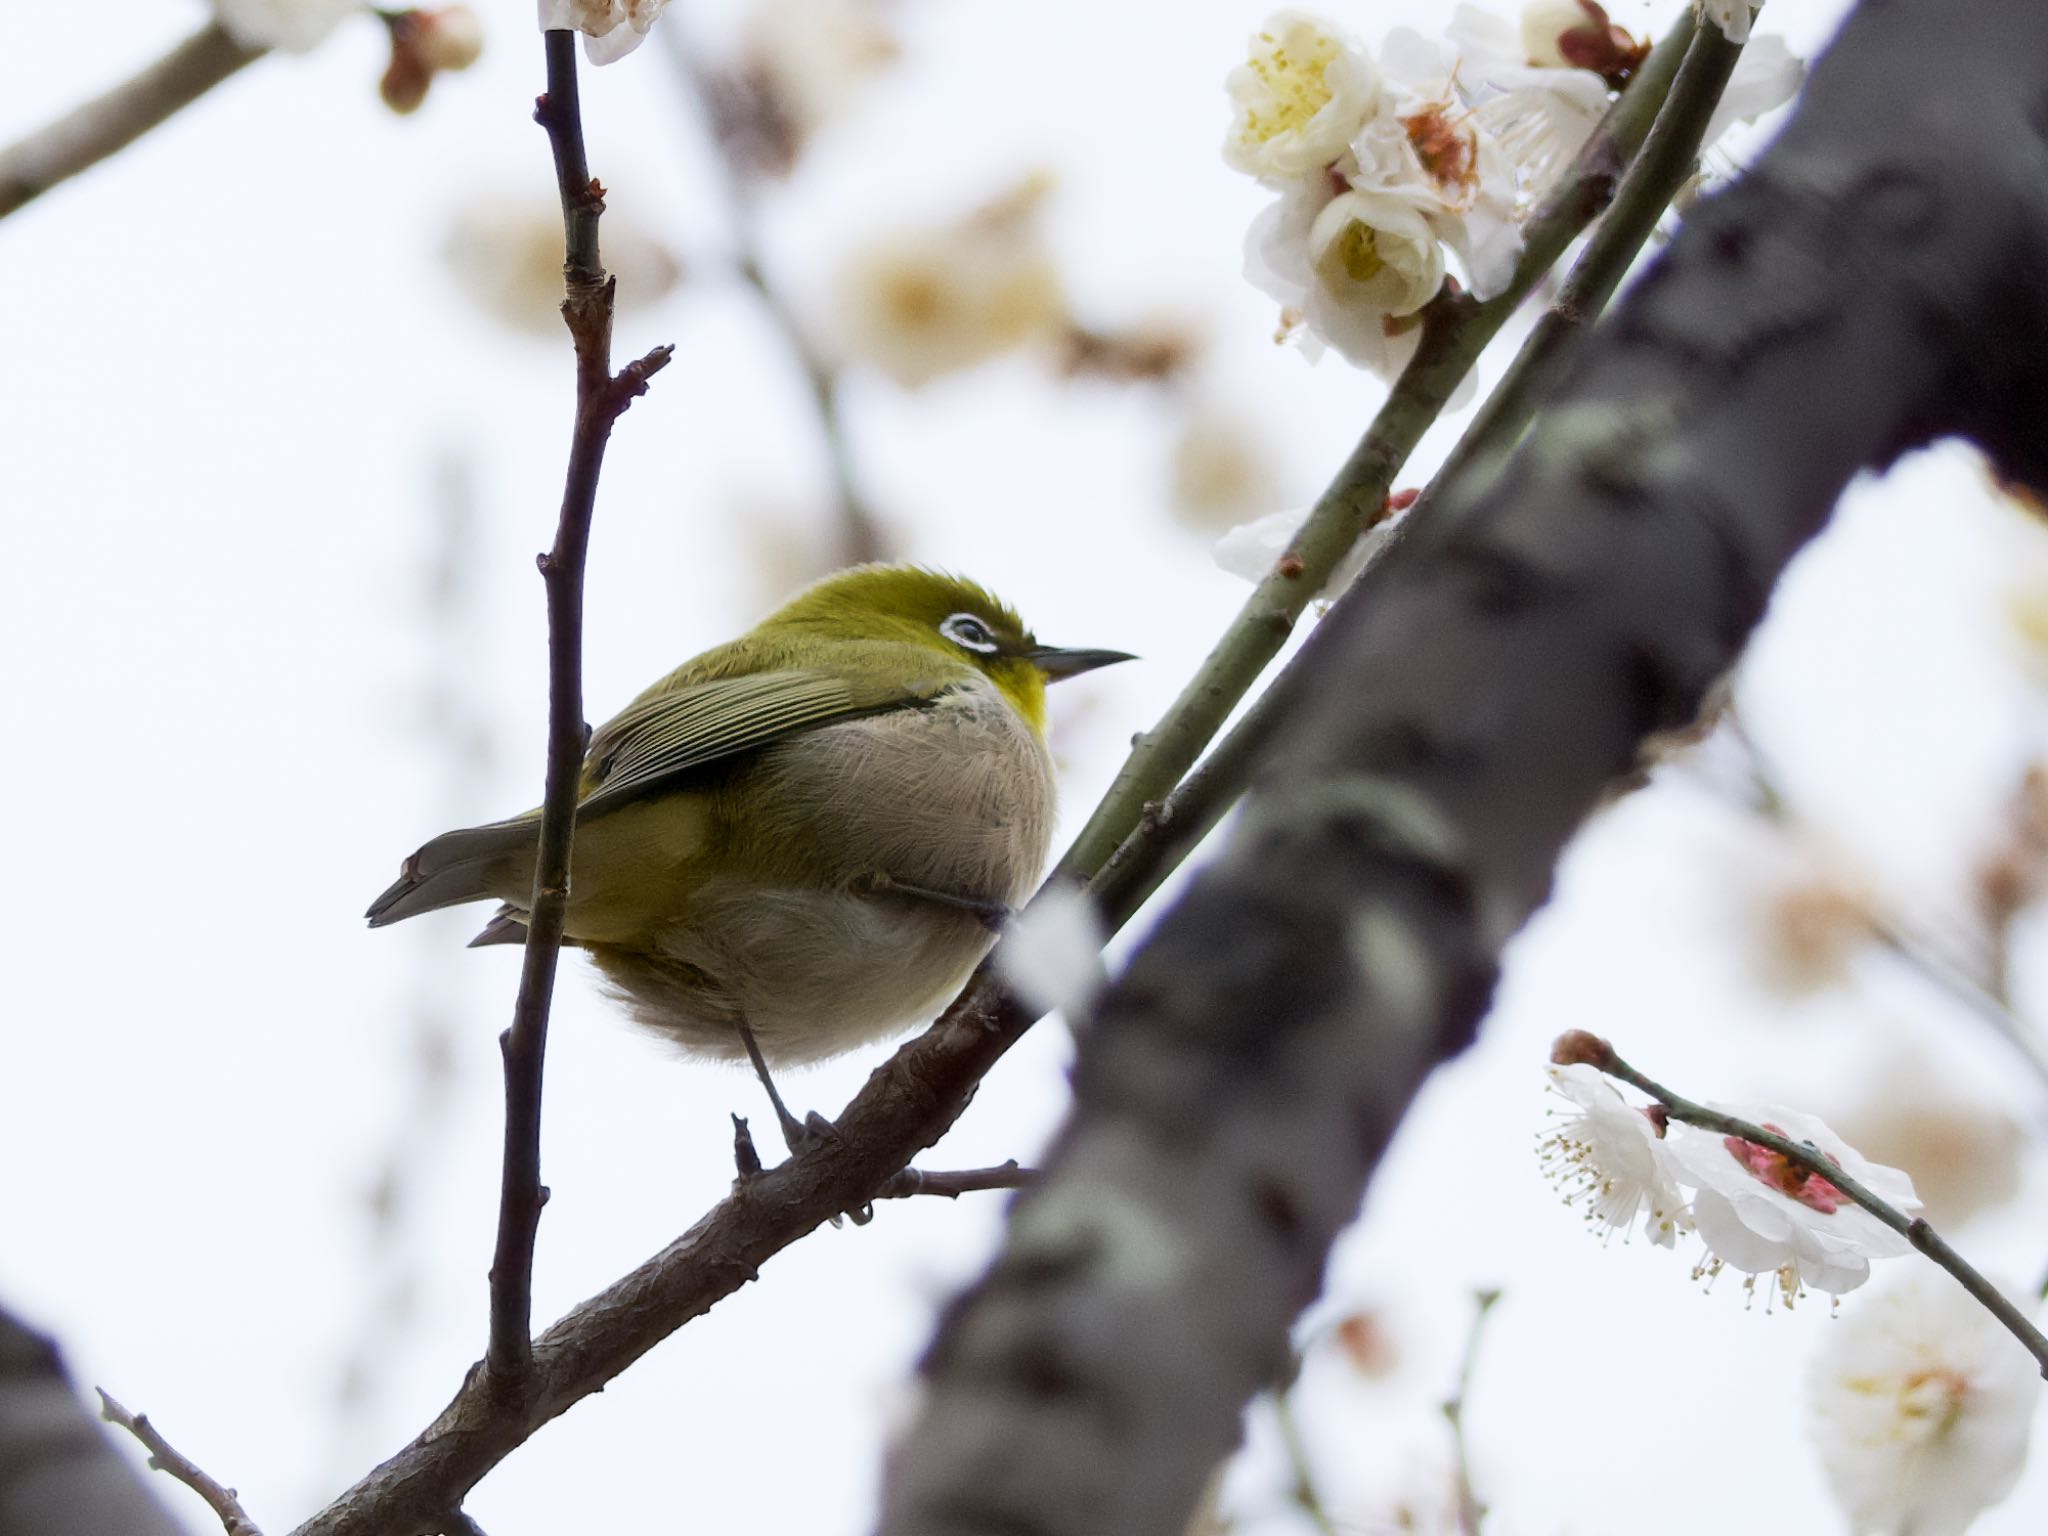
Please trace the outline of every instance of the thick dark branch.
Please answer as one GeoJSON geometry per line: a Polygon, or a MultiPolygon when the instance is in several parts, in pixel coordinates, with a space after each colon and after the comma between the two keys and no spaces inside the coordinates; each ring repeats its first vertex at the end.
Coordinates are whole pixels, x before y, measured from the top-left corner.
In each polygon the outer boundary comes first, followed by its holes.
{"type": "Polygon", "coordinates": [[[122,149],[263,54],[240,43],[216,22],[204,27],[128,80],[0,152],[0,218],[12,213],[46,191],[122,149]]]}
{"type": "Polygon", "coordinates": [[[1283,687],[1284,723],[1237,837],[1168,915],[1100,1005],[1076,1072],[1076,1106],[990,1275],[949,1311],[926,1362],[922,1417],[899,1441],[883,1495],[887,1536],[1089,1532],[1178,1533],[1208,1471],[1236,1440],[1243,1402],[1282,1367],[1294,1314],[1318,1289],[1328,1251],[1428,1071],[1467,1044],[1491,994],[1500,948],[1547,895],[1561,848],[1653,734],[1686,724],[1739,652],[1786,563],[1819,530],[1848,479],[1947,429],[1997,438],[2002,425],[2047,419],[2039,360],[2048,350],[2037,273],[2048,198],[2048,10],[2027,0],[1896,0],[1861,11],[1815,75],[1795,122],[1744,183],[1705,204],[1593,339],[1515,460],[1483,493],[1452,498],[1338,604],[1283,687]],[[1971,81],[1969,92],[1926,90],[1926,80],[1971,81]]]}
{"type": "Polygon", "coordinates": [[[81,1405],[54,1343],[0,1307],[0,1536],[183,1536],[183,1528],[167,1514],[81,1405]]]}
{"type": "Polygon", "coordinates": [[[600,265],[596,238],[603,193],[588,173],[580,118],[574,33],[545,33],[548,85],[535,114],[550,136],[562,201],[566,246],[564,311],[577,359],[577,399],[571,450],[555,543],[538,561],[546,589],[549,632],[549,728],[543,811],[520,983],[512,1026],[503,1037],[507,1107],[499,1226],[491,1274],[491,1313],[485,1379],[501,1401],[527,1395],[530,1364],[531,1273],[539,1216],[547,1194],[540,1181],[540,1119],[547,1025],[566,912],[575,808],[587,733],[582,698],[583,586],[590,528],[606,444],[617,419],[670,357],[670,348],[657,348],[613,377],[609,364],[614,285],[600,265]]]}

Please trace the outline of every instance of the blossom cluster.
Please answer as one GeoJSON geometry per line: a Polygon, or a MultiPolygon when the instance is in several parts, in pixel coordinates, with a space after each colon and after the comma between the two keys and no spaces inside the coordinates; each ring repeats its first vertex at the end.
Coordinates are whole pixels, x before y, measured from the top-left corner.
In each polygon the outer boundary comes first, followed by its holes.
{"type": "MultiPolygon", "coordinates": [[[[1543,1144],[1545,1165],[1571,1201],[1584,1206],[1589,1223],[1609,1232],[1629,1230],[1641,1216],[1650,1240],[1669,1248],[1682,1230],[1697,1233],[1708,1252],[1698,1271],[1709,1276],[1727,1266],[1754,1276],[1769,1275],[1788,1304],[1808,1288],[1840,1296],[1869,1279],[1872,1260],[1906,1253],[1907,1239],[1844,1195],[1835,1183],[1759,1143],[1675,1122],[1629,1104],[1595,1066],[1574,1062],[1549,1068],[1553,1088],[1572,1106],[1543,1144]]],[[[1908,1216],[1922,1209],[1909,1177],[1899,1170],[1873,1163],[1847,1144],[1820,1118],[1789,1107],[1715,1105],[1722,1112],[1812,1148],[1844,1174],[1908,1216]]]]}
{"type": "MultiPolygon", "coordinates": [[[[1297,337],[1312,357],[1329,345],[1351,362],[1390,378],[1404,366],[1419,341],[1419,312],[1444,286],[1449,258],[1472,293],[1487,299],[1509,288],[1522,247],[1520,223],[1576,154],[1648,49],[1611,22],[1593,0],[1533,0],[1518,26],[1469,4],[1458,5],[1442,38],[1428,38],[1404,27],[1390,32],[1375,56],[1333,23],[1303,11],[1278,11],[1251,40],[1247,58],[1226,79],[1233,114],[1223,148],[1225,161],[1279,194],[1255,220],[1246,242],[1246,276],[1282,305],[1282,336],[1297,337]]],[[[1781,42],[1769,38],[1746,54],[1707,135],[1780,104],[1796,89],[1802,71],[1781,42]]]]}

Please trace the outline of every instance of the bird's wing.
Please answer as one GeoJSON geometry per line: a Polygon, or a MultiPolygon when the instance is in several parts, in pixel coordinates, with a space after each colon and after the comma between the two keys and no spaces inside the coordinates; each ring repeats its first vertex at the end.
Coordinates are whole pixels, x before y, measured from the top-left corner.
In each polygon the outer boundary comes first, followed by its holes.
{"type": "Polygon", "coordinates": [[[586,760],[581,815],[608,808],[658,789],[690,771],[808,729],[896,709],[923,707],[945,690],[948,682],[934,678],[882,684],[851,682],[837,675],[803,670],[780,670],[697,682],[640,699],[593,734],[586,760]]]}

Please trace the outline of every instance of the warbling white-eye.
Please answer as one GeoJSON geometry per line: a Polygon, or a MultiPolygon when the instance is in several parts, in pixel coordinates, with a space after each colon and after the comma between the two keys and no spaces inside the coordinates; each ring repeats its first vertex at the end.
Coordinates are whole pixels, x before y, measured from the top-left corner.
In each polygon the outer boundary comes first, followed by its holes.
{"type": "MultiPolygon", "coordinates": [[[[1012,609],[974,583],[920,568],[869,564],[832,575],[807,589],[744,635],[682,664],[592,734],[583,766],[564,940],[586,951],[638,1020],[703,1056],[751,1059],[793,1144],[803,1134],[776,1092],[766,1067],[833,1056],[929,1019],[963,984],[1005,918],[1033,889],[1048,853],[1054,810],[1053,768],[1044,740],[1044,684],[1128,658],[1123,652],[1040,646],[1012,609]]],[[[372,928],[454,904],[494,898],[504,904],[471,944],[523,943],[538,842],[539,811],[441,835],[417,850],[366,913],[372,928]]]]}

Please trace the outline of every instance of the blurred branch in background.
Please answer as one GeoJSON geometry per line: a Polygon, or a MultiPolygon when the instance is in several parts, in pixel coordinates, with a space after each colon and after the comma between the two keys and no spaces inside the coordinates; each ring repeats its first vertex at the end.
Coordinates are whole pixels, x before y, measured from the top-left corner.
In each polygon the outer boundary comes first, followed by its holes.
{"type": "MultiPolygon", "coordinates": [[[[372,12],[351,0],[311,0],[305,4],[279,5],[260,0],[215,0],[216,18],[129,79],[0,152],[0,219],[114,154],[271,51],[304,52],[319,45],[343,19],[372,12]]],[[[464,70],[476,61],[482,46],[481,26],[466,5],[430,9],[374,11],[387,30],[392,52],[379,88],[386,105],[402,115],[418,109],[439,72],[464,70]]]]}
{"type": "MultiPolygon", "coordinates": [[[[731,270],[751,290],[803,379],[830,470],[839,534],[836,563],[855,564],[886,558],[889,545],[861,489],[858,464],[841,408],[839,370],[782,296],[768,272],[759,236],[757,205],[764,180],[789,172],[809,136],[809,121],[778,73],[761,66],[724,73],[707,65],[675,17],[664,30],[663,51],[703,122],[725,192],[724,209],[731,270]]],[[[894,54],[878,19],[872,62],[877,64],[894,54]]]]}
{"type": "Polygon", "coordinates": [[[263,55],[266,50],[239,42],[220,22],[210,22],[136,75],[0,152],[0,218],[12,213],[46,191],[116,153],[263,55]]]}
{"type": "MultiPolygon", "coordinates": [[[[393,1064],[386,1147],[365,1191],[366,1247],[360,1309],[342,1351],[334,1407],[342,1430],[372,1419],[380,1379],[403,1354],[418,1302],[428,1249],[416,1243],[422,1193],[431,1185],[456,1097],[458,1018],[448,999],[459,956],[427,931],[415,936],[401,1060],[393,1064]]],[[[478,524],[473,465],[467,456],[447,446],[432,464],[429,504],[432,534],[416,592],[420,663],[413,720],[431,774],[439,779],[437,824],[458,824],[476,802],[476,788],[491,772],[495,751],[490,716],[468,675],[478,640],[478,524]]],[[[332,1468],[335,1482],[353,1475],[359,1465],[354,1435],[335,1435],[335,1456],[351,1459],[332,1468]]]]}
{"type": "MultiPolygon", "coordinates": [[[[1897,914],[1885,912],[1868,890],[1847,888],[1817,872],[1804,891],[1811,897],[1779,918],[1788,943],[1805,942],[1842,950],[1866,939],[1899,961],[2004,1039],[2041,1085],[2048,1088],[2048,1046],[2035,1026],[2018,1013],[2010,989],[2012,927],[2021,911],[2031,904],[2048,874],[2048,848],[2041,836],[2039,769],[2028,769],[2012,797],[2002,844],[1987,855],[1976,873],[1976,906],[1958,915],[1959,944],[1897,914]]],[[[1737,791],[1694,754],[1698,776],[1787,837],[1803,842],[1806,825],[1774,765],[1733,702],[1723,711],[1722,730],[1715,738],[1739,754],[1742,785],[1737,791]]]]}
{"type": "Polygon", "coordinates": [[[1488,1289],[1474,1293],[1474,1310],[1453,1394],[1441,1405],[1453,1441],[1454,1497],[1460,1536],[1480,1536],[1487,1507],[1477,1494],[1473,1477],[1466,1412],[1486,1321],[1500,1298],[1500,1291],[1488,1289]]]}

